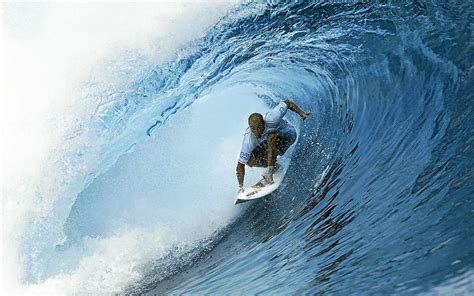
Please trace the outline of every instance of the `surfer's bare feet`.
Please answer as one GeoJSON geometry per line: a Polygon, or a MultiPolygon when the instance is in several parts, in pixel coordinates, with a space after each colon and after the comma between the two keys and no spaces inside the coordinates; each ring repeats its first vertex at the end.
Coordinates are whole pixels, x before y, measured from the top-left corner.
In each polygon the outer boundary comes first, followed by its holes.
{"type": "Polygon", "coordinates": [[[262,174],[263,180],[265,180],[267,184],[266,185],[272,184],[274,183],[273,174],[278,172],[282,167],[280,164],[276,163],[275,164],[273,167],[270,167],[268,168],[266,173],[262,174]]]}
{"type": "Polygon", "coordinates": [[[261,176],[266,180],[266,182],[269,184],[273,184],[274,182],[273,178],[273,174],[272,173],[270,174],[265,174],[261,176]]]}
{"type": "Polygon", "coordinates": [[[262,188],[273,183],[274,182],[270,183],[264,178],[261,179],[261,180],[251,187],[254,188],[262,188]]]}

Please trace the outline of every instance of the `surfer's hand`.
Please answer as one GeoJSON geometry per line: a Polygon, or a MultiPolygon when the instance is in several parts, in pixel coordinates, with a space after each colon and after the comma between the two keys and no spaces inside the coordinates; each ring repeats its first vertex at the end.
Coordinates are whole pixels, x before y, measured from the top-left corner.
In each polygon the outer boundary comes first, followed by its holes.
{"type": "Polygon", "coordinates": [[[309,112],[302,112],[300,115],[302,121],[304,122],[305,119],[310,115],[312,114],[309,112]]]}

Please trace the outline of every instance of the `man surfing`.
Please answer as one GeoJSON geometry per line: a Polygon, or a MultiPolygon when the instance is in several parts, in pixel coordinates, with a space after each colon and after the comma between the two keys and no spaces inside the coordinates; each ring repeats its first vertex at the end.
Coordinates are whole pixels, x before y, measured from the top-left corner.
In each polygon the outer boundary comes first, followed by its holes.
{"type": "Polygon", "coordinates": [[[245,132],[241,150],[236,170],[237,177],[239,185],[239,193],[244,191],[243,187],[245,172],[245,167],[246,163],[250,167],[264,167],[268,168],[266,173],[262,175],[262,179],[252,187],[259,188],[273,183],[273,175],[280,167],[276,162],[277,155],[283,155],[295,141],[297,136],[295,128],[285,120],[283,119],[288,109],[300,115],[302,122],[311,114],[302,110],[294,103],[287,99],[281,102],[264,116],[258,113],[252,113],[248,119],[249,127],[245,132]]]}

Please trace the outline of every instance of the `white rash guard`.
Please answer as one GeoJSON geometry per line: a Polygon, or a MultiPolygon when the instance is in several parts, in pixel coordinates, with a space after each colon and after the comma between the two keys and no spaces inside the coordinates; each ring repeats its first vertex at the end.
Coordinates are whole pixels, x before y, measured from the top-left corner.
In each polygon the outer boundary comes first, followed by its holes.
{"type": "Polygon", "coordinates": [[[264,119],[265,128],[262,136],[258,139],[251,131],[248,127],[244,135],[242,146],[239,158],[239,162],[243,164],[247,164],[250,159],[252,151],[261,143],[267,140],[269,133],[275,131],[281,131],[289,127],[293,129],[287,121],[283,119],[283,118],[287,111],[288,107],[285,102],[281,101],[280,103],[271,110],[265,114],[264,119]]]}

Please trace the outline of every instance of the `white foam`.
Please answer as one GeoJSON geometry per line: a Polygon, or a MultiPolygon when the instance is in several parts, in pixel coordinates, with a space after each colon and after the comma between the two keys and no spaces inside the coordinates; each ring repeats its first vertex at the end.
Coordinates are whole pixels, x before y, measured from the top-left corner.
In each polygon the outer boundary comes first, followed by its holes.
{"type": "Polygon", "coordinates": [[[2,156],[2,270],[3,289],[9,292],[52,292],[50,285],[44,290],[35,285],[28,287],[20,285],[18,281],[24,274],[22,258],[19,249],[20,238],[25,234],[28,221],[42,221],[48,217],[57,229],[51,229],[52,244],[63,240],[57,233],[77,193],[82,189],[81,184],[87,173],[100,162],[102,140],[87,133],[93,112],[98,102],[92,94],[98,90],[119,88],[156,64],[174,58],[184,44],[203,35],[209,26],[216,22],[236,1],[213,3],[201,2],[191,3],[185,1],[172,4],[168,2],[135,4],[116,3],[112,4],[70,3],[1,3],[1,52],[2,156]],[[78,146],[83,146],[85,141],[92,148],[84,161],[68,163],[68,153],[75,154],[78,146]],[[64,142],[65,135],[73,134],[77,129],[85,135],[76,142],[64,142]],[[57,198],[62,198],[63,211],[56,216],[51,212],[57,198]],[[82,88],[86,83],[89,89],[82,88]]]}
{"type": "MultiPolygon", "coordinates": [[[[134,151],[124,156],[107,172],[96,180],[81,196],[86,201],[75,207],[80,207],[78,223],[72,223],[66,235],[76,232],[77,239],[64,251],[58,252],[51,257],[48,263],[52,276],[42,285],[56,285],[68,293],[79,291],[89,293],[112,293],[119,292],[142,277],[145,264],[166,254],[170,247],[178,247],[187,250],[195,248],[195,242],[209,237],[232,221],[237,216],[239,208],[233,205],[237,184],[235,173],[236,162],[248,114],[256,110],[263,112],[266,108],[255,96],[232,89],[225,88],[201,99],[190,108],[176,115],[154,134],[151,140],[138,144],[134,151]],[[68,262],[63,258],[80,257],[68,262]],[[91,229],[97,237],[91,240],[91,229]]],[[[248,171],[247,182],[251,182],[251,175],[248,171]]]]}

